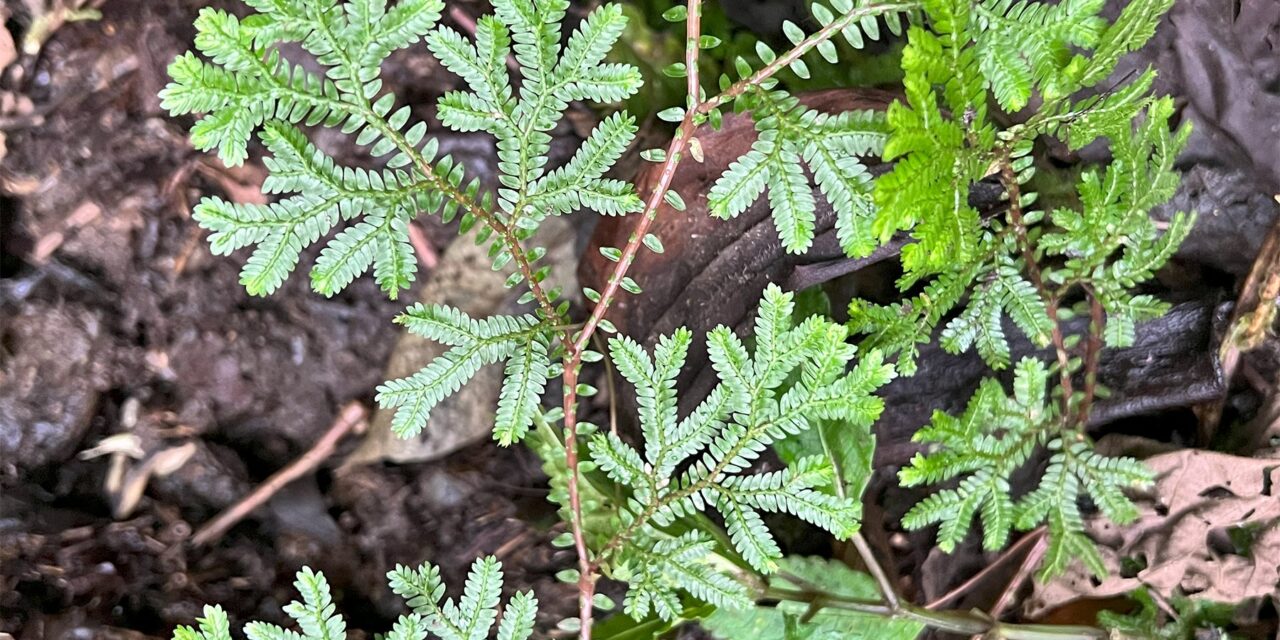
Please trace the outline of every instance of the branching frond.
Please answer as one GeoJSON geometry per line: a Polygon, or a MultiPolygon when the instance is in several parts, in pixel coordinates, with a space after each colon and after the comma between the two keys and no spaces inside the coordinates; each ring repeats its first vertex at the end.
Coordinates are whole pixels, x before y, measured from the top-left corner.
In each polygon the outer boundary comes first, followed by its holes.
{"type": "Polygon", "coordinates": [[[397,408],[392,424],[393,430],[404,438],[414,436],[424,428],[435,405],[456,391],[476,374],[482,366],[506,360],[508,364],[499,400],[495,437],[504,446],[520,440],[532,424],[551,365],[547,351],[548,329],[532,315],[514,316],[492,316],[479,321],[452,307],[418,303],[395,320],[419,336],[453,347],[413,375],[385,383],[378,388],[378,402],[385,407],[397,408]]]}
{"type": "Polygon", "coordinates": [[[610,348],[619,372],[636,388],[644,441],[640,451],[613,434],[598,434],[591,442],[592,460],[601,471],[631,493],[619,516],[630,525],[614,541],[623,543],[613,565],[616,576],[632,584],[625,604],[628,614],[639,618],[654,612],[667,619],[678,611],[675,588],[722,607],[745,604],[743,586],[703,564],[713,542],[695,530],[673,538],[666,531],[678,520],[711,507],[724,518],[733,549],[756,570],[773,571],[782,553],[763,522],[762,512],[788,513],[844,538],[857,531],[859,511],[856,499],[830,492],[834,477],[831,460],[821,455],[798,459],[783,470],[752,473],[747,470],[770,443],[810,430],[819,420],[865,429],[877,418],[884,404],[871,394],[892,377],[892,369],[871,353],[848,370],[856,350],[845,343],[846,329],[816,316],[795,324],[793,296],[771,286],[765,293],[757,314],[755,353],[751,353],[726,327],[716,328],[708,337],[708,350],[721,383],[691,415],[678,420],[674,382],[688,350],[691,334],[683,330],[659,342],[652,359],[639,345],[625,337],[612,338],[610,348]]]}
{"type": "Polygon", "coordinates": [[[810,109],[784,91],[755,91],[749,105],[756,122],[757,138],[750,151],[731,164],[727,172],[718,179],[707,195],[711,214],[724,218],[735,217],[756,201],[766,189],[778,232],[785,248],[791,253],[803,253],[809,246],[814,237],[815,205],[808,179],[801,170],[802,162],[811,170],[815,182],[836,213],[837,229],[842,246],[849,255],[864,255],[875,248],[869,241],[869,229],[874,213],[871,197],[871,177],[859,158],[879,155],[889,131],[882,115],[873,111],[852,111],[832,116],[810,109]]]}
{"type": "Polygon", "coordinates": [[[257,244],[242,274],[242,282],[253,295],[271,294],[297,266],[301,251],[332,231],[342,221],[353,222],[327,243],[310,275],[315,290],[331,296],[371,268],[379,285],[392,296],[412,283],[418,267],[408,237],[408,222],[420,212],[439,212],[447,222],[461,210],[464,230],[479,226],[479,241],[492,243],[490,254],[499,269],[521,252],[522,268],[507,284],[515,287],[532,274],[537,282],[547,275],[534,264],[541,251],[521,248],[543,217],[587,209],[613,216],[635,211],[642,206],[630,184],[604,177],[635,136],[634,120],[620,113],[605,119],[566,166],[547,174],[550,134],[573,100],[618,101],[640,87],[639,72],[630,66],[600,64],[627,22],[616,4],[594,11],[560,51],[560,25],[567,2],[495,1],[496,15],[479,20],[474,43],[446,26],[435,28],[443,7],[441,0],[402,0],[390,5],[384,0],[249,0],[257,13],[243,19],[216,9],[204,9],[196,23],[196,50],[178,57],[168,69],[173,80],[162,93],[162,105],[173,114],[204,114],[192,128],[192,143],[200,150],[215,150],[228,166],[244,163],[255,130],[269,153],[265,194],[297,194],[270,205],[235,205],[210,197],[197,206],[195,219],[211,232],[215,253],[257,244]],[[437,158],[437,144],[407,105],[396,108],[394,95],[383,93],[379,69],[390,52],[424,41],[444,66],[466,80],[472,91],[445,94],[437,111],[444,125],[458,131],[484,130],[497,136],[501,174],[497,211],[477,179],[466,180],[461,166],[448,156],[437,158]],[[341,166],[311,144],[298,126],[338,128],[375,158],[385,158],[385,168],[376,171],[341,166]],[[325,71],[318,75],[281,55],[279,46],[297,42],[325,71]],[[505,62],[514,48],[523,81],[516,96],[505,62]]]}
{"type": "MultiPolygon", "coordinates": [[[[415,570],[399,565],[387,575],[393,591],[403,597],[429,630],[443,640],[483,640],[489,637],[493,625],[497,618],[503,580],[500,562],[491,556],[475,560],[468,575],[461,598],[457,602],[452,598],[444,599],[445,588],[437,567],[426,563],[415,570]]],[[[519,592],[510,599],[503,612],[503,619],[498,628],[499,640],[524,640],[530,636],[538,602],[531,592],[519,592]]]]}
{"type": "Polygon", "coordinates": [[[1041,572],[1046,576],[1058,573],[1075,558],[1083,559],[1098,575],[1105,573],[1094,545],[1084,534],[1084,523],[1079,506],[1080,497],[1089,496],[1111,520],[1124,525],[1138,516],[1135,506],[1121,491],[1151,483],[1151,473],[1138,461],[1126,458],[1112,458],[1097,454],[1083,437],[1070,436],[1054,437],[1055,425],[1062,420],[1045,396],[1049,370],[1037,359],[1023,359],[1015,369],[1012,395],[1007,395],[997,380],[987,378],[960,417],[937,412],[929,426],[917,432],[914,440],[938,445],[933,454],[918,454],[899,476],[904,486],[936,484],[959,478],[958,485],[934,493],[908,511],[902,523],[912,530],[939,523],[938,544],[944,551],[952,551],[966,536],[975,515],[982,520],[984,548],[995,550],[1004,546],[1012,529],[1029,530],[1043,524],[1048,528],[1050,544],[1041,572]],[[1043,445],[1050,453],[1049,464],[1036,489],[1016,501],[1011,496],[1010,478],[1043,445]]]}

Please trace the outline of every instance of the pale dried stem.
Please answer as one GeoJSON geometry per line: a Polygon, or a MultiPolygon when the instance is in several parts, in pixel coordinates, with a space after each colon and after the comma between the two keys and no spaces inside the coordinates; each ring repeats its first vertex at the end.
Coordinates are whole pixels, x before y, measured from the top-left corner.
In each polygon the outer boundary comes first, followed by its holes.
{"type": "Polygon", "coordinates": [[[192,537],[191,544],[196,547],[204,546],[219,539],[235,525],[265,503],[283,487],[313,471],[331,455],[341,441],[350,433],[362,429],[366,422],[368,411],[359,401],[352,401],[343,407],[336,419],[321,438],[303,455],[271,476],[249,494],[229,507],[199,529],[192,537]]]}

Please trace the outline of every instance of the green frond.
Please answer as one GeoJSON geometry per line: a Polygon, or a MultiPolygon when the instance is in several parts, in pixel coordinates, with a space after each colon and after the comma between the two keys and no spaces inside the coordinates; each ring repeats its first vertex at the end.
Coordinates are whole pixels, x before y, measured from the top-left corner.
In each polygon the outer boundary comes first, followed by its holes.
{"type": "Polygon", "coordinates": [[[321,573],[314,572],[308,568],[303,568],[298,574],[294,585],[304,599],[300,602],[295,601],[285,607],[284,611],[296,620],[306,637],[328,640],[338,640],[345,637],[346,626],[341,617],[335,615],[335,608],[327,581],[321,573]]]}
{"type": "Polygon", "coordinates": [[[735,217],[751,205],[767,190],[773,218],[784,247],[791,253],[803,253],[813,241],[816,205],[809,180],[801,167],[808,166],[816,184],[835,212],[842,246],[850,256],[865,255],[875,248],[869,227],[874,215],[870,176],[859,158],[879,154],[890,132],[883,116],[873,111],[851,111],[832,116],[809,109],[785,92],[755,90],[748,104],[756,120],[757,138],[748,152],[730,164],[708,192],[708,206],[712,215],[724,218],[735,217]]]}
{"type": "Polygon", "coordinates": [[[447,27],[435,28],[444,5],[440,0],[316,0],[250,0],[255,13],[242,19],[222,10],[204,9],[196,21],[196,53],[181,54],[170,66],[172,81],[161,93],[163,107],[174,115],[203,114],[190,131],[195,148],[216,151],[227,165],[245,162],[251,136],[258,129],[270,154],[264,192],[300,194],[269,207],[244,206],[233,212],[216,199],[204,203],[206,225],[215,231],[215,251],[258,243],[242,278],[252,294],[273,292],[296,266],[300,250],[337,226],[336,216],[353,222],[328,243],[312,273],[313,287],[330,296],[372,268],[377,283],[394,298],[416,276],[416,258],[407,237],[408,220],[419,213],[439,213],[447,221],[464,208],[467,230],[482,222],[479,238],[494,242],[495,265],[512,260],[515,248],[501,245],[526,239],[541,217],[587,208],[609,216],[641,210],[642,202],[628,183],[603,177],[634,138],[634,120],[619,113],[603,122],[576,157],[553,177],[546,175],[551,132],[573,99],[615,101],[630,95],[641,85],[636,68],[602,62],[627,21],[617,5],[593,11],[560,51],[560,26],[568,3],[516,0],[496,4],[496,15],[478,20],[474,41],[447,27]],[[389,54],[422,41],[445,67],[465,79],[470,91],[449,92],[439,100],[438,115],[446,127],[461,131],[486,130],[498,139],[501,181],[497,200],[506,216],[490,210],[492,201],[452,158],[434,158],[439,146],[408,106],[396,106],[395,96],[383,92],[379,69],[389,54]],[[299,127],[320,125],[350,136],[374,158],[386,158],[387,169],[376,171],[339,166],[310,143],[299,127]],[[298,43],[323,69],[315,74],[283,59],[280,46],[298,43]],[[521,92],[515,97],[506,61],[513,50],[520,65],[521,92]]]}
{"type": "Polygon", "coordinates": [[[539,603],[530,590],[515,593],[504,607],[502,617],[498,629],[497,640],[525,640],[532,635],[539,603]]]}
{"type": "Polygon", "coordinates": [[[803,253],[810,246],[814,233],[816,218],[816,206],[807,180],[801,168],[799,155],[789,149],[772,157],[767,184],[769,200],[775,225],[784,248],[790,253],[803,253]]]}
{"type": "Polygon", "coordinates": [[[548,347],[545,336],[534,334],[524,343],[508,361],[498,403],[494,434],[500,445],[507,446],[523,439],[534,419],[534,414],[540,410],[541,396],[545,388],[551,363],[548,356],[548,347]]]}
{"type": "Polygon", "coordinates": [[[1137,510],[1122,491],[1151,483],[1151,472],[1134,459],[1105,457],[1093,451],[1088,441],[1076,438],[1066,444],[1061,436],[1048,440],[1058,419],[1052,406],[1045,404],[1049,370],[1043,362],[1026,357],[1015,367],[1012,397],[993,379],[985,380],[959,419],[939,412],[928,427],[916,433],[916,441],[937,443],[938,450],[927,455],[919,454],[899,474],[904,486],[940,483],[959,476],[959,485],[936,492],[908,510],[902,524],[913,530],[939,523],[938,546],[948,552],[966,537],[975,514],[981,519],[985,549],[1003,548],[1012,529],[1029,530],[1043,524],[1047,527],[1051,546],[1041,570],[1044,576],[1054,575],[1075,559],[1082,559],[1097,572],[1101,566],[1098,553],[1084,533],[1084,521],[1078,505],[1079,498],[1088,495],[1110,519],[1121,524],[1137,518],[1137,510]],[[1042,446],[1051,453],[1048,465],[1035,489],[1018,500],[1011,499],[1009,479],[1042,446]]]}
{"type": "MultiPolygon", "coordinates": [[[[720,382],[691,414],[678,421],[675,382],[690,347],[691,333],[682,329],[659,340],[652,357],[634,340],[620,336],[609,341],[614,364],[622,377],[636,388],[644,446],[632,447],[615,434],[595,434],[590,445],[592,463],[627,496],[618,507],[620,520],[633,523],[611,574],[630,584],[625,610],[634,617],[653,614],[668,620],[680,611],[675,588],[713,604],[744,605],[744,587],[704,562],[714,544],[693,532],[672,539],[666,532],[679,521],[696,523],[695,514],[712,508],[724,519],[729,545],[751,567],[766,573],[774,570],[782,551],[764,523],[763,513],[785,513],[811,523],[843,539],[856,531],[861,513],[857,495],[830,492],[837,474],[831,458],[820,455],[797,456],[781,471],[750,472],[750,466],[770,445],[812,430],[819,422],[828,429],[854,428],[866,433],[884,406],[872,394],[892,377],[892,370],[878,353],[870,352],[854,365],[856,349],[846,343],[847,329],[817,315],[796,322],[794,295],[771,285],[764,293],[757,311],[755,345],[752,351],[727,327],[717,327],[707,335],[707,349],[720,382]],[[679,466],[685,467],[677,478],[671,477],[679,466]]],[[[851,464],[847,477],[859,493],[865,480],[855,468],[864,454],[851,453],[838,461],[851,464]]]]}
{"type": "Polygon", "coordinates": [[[745,586],[705,562],[715,548],[715,542],[699,531],[689,531],[674,537],[663,537],[645,544],[629,545],[619,567],[619,575],[625,577],[631,586],[624,600],[624,612],[635,619],[643,619],[652,612],[664,620],[672,620],[680,612],[679,597],[676,590],[682,590],[707,603],[730,609],[741,609],[751,604],[745,586]]]}
{"type": "Polygon", "coordinates": [[[618,112],[608,117],[597,126],[568,163],[538,180],[529,190],[527,209],[535,216],[563,214],[586,208],[603,215],[620,215],[642,210],[643,203],[630,184],[602,177],[618,160],[634,139],[636,128],[634,119],[618,112]]]}
{"type": "Polygon", "coordinates": [[[966,537],[974,516],[980,516],[983,525],[985,549],[1003,548],[1015,523],[1016,508],[1010,497],[1009,477],[1027,462],[1043,440],[1047,422],[1056,418],[1045,404],[1048,370],[1038,359],[1024,358],[1015,366],[1012,396],[1007,395],[997,380],[985,379],[959,418],[938,411],[929,426],[917,432],[914,441],[938,443],[939,449],[929,454],[917,454],[909,466],[900,471],[899,477],[904,486],[936,484],[961,476],[958,486],[938,491],[911,508],[904,517],[903,525],[911,529],[919,529],[939,523],[938,546],[948,552],[966,537]]]}
{"type": "Polygon", "coordinates": [[[198,627],[182,626],[175,629],[173,640],[231,640],[230,626],[226,613],[219,605],[205,605],[203,609],[203,617],[196,619],[198,627]]]}
{"type": "MultiPolygon", "coordinates": [[[[444,599],[445,587],[440,577],[439,568],[426,563],[415,569],[397,565],[387,576],[393,592],[402,597],[431,632],[443,640],[482,640],[488,637],[497,616],[503,582],[502,565],[492,556],[475,559],[467,578],[461,598],[455,602],[453,598],[444,599]]],[[[506,606],[498,631],[499,640],[523,640],[529,637],[537,610],[538,603],[531,593],[521,592],[512,597],[506,606]]]]}
{"type": "Polygon", "coordinates": [[[402,437],[413,437],[425,427],[433,407],[472,378],[482,366],[515,357],[508,366],[499,405],[500,418],[494,436],[502,442],[514,442],[526,432],[535,412],[550,364],[547,355],[546,328],[533,316],[493,316],[477,322],[456,309],[440,306],[417,305],[397,319],[414,332],[454,347],[411,376],[386,382],[378,387],[377,401],[384,407],[397,408],[392,424],[393,430],[402,437]]]}
{"type": "Polygon", "coordinates": [[[346,637],[346,625],[343,619],[336,613],[329,586],[324,575],[305,567],[297,573],[294,585],[303,597],[302,601],[294,601],[284,607],[284,611],[296,621],[301,633],[286,630],[276,625],[260,622],[250,622],[244,627],[245,635],[251,640],[341,640],[346,637]]]}
{"type": "Polygon", "coordinates": [[[1078,54],[1066,69],[1078,86],[1092,86],[1103,80],[1113,71],[1123,55],[1139,48],[1153,36],[1156,26],[1173,4],[1173,0],[1134,0],[1126,5],[1116,20],[1103,31],[1091,56],[1087,58],[1078,54]]]}

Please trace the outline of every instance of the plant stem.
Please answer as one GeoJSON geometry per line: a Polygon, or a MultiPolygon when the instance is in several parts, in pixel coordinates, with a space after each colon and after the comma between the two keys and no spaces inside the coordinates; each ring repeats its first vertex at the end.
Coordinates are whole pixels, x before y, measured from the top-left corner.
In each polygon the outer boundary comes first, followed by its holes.
{"type": "Polygon", "coordinates": [[[1106,320],[1103,306],[1093,287],[1086,285],[1085,290],[1089,302],[1090,312],[1090,322],[1083,365],[1084,369],[1084,381],[1083,396],[1078,410],[1077,424],[1081,430],[1087,428],[1092,405],[1096,394],[1097,379],[1106,320]]]}
{"type": "Polygon", "coordinates": [[[1047,288],[1033,248],[1028,237],[1026,225],[1022,210],[1020,186],[1014,173],[1007,152],[998,160],[1001,179],[1009,196],[1009,219],[1015,231],[1016,241],[1021,251],[1027,274],[1033,285],[1045,303],[1051,326],[1051,339],[1057,358],[1062,392],[1062,414],[1064,418],[1070,415],[1071,403],[1074,392],[1070,366],[1070,355],[1067,349],[1058,314],[1059,298],[1047,288]]]}
{"type": "Polygon", "coordinates": [[[853,612],[916,622],[940,631],[964,635],[983,635],[1011,640],[1092,640],[1106,638],[1106,633],[1098,628],[1083,626],[1007,624],[989,618],[981,614],[955,611],[932,611],[910,604],[901,604],[895,608],[881,602],[857,599],[808,589],[790,589],[771,586],[765,592],[764,599],[807,604],[816,609],[853,612]]]}

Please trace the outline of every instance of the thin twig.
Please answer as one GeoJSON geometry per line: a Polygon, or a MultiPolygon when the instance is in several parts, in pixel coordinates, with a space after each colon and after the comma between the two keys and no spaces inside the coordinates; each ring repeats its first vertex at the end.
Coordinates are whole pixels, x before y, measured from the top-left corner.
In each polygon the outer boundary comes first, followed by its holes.
{"type": "Polygon", "coordinates": [[[1001,569],[1012,559],[1020,556],[1027,547],[1044,537],[1045,529],[1041,527],[1024,536],[1007,549],[995,560],[961,584],[924,605],[925,609],[936,610],[951,603],[986,579],[993,573],[1001,569]]]}
{"type": "Polygon", "coordinates": [[[894,586],[889,580],[884,569],[877,560],[865,537],[860,532],[854,534],[850,539],[867,569],[874,579],[886,604],[895,611],[899,609],[901,604],[894,586]]]}
{"type": "Polygon", "coordinates": [[[345,405],[333,423],[322,437],[303,455],[271,476],[249,494],[225,510],[198,530],[191,539],[192,545],[198,547],[204,546],[219,539],[236,524],[266,502],[281,489],[297,479],[313,471],[330,456],[343,438],[352,432],[362,430],[368,415],[367,409],[358,400],[345,405]]]}
{"type": "Polygon", "coordinates": [[[1048,539],[1045,528],[1041,527],[1023,539],[1034,539],[1034,544],[1023,560],[1018,571],[1010,581],[989,613],[997,621],[1011,604],[1018,590],[1031,574],[1040,564],[1048,548],[1048,539]]]}
{"type": "Polygon", "coordinates": [[[964,635],[975,635],[1013,640],[1099,640],[1107,637],[1106,632],[1095,627],[1079,626],[1005,624],[979,613],[956,611],[932,611],[909,604],[904,604],[896,610],[881,602],[856,599],[814,589],[792,589],[769,587],[764,595],[764,599],[779,601],[805,603],[834,612],[847,611],[916,622],[940,631],[964,635]]]}

